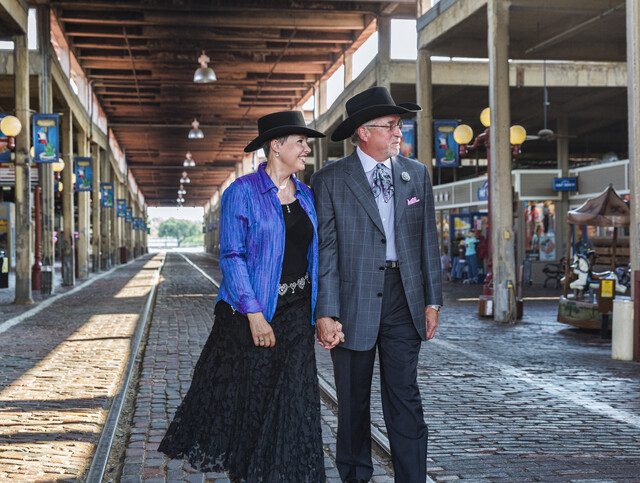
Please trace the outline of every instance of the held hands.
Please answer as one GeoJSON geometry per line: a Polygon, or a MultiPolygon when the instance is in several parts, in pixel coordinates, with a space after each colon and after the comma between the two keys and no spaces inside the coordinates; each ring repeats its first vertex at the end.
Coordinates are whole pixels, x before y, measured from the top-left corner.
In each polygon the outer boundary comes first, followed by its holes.
{"type": "Polygon", "coordinates": [[[321,345],[326,349],[332,349],[339,343],[345,340],[344,334],[342,331],[342,324],[330,317],[323,317],[316,320],[317,339],[320,345],[321,345]]]}
{"type": "Polygon", "coordinates": [[[248,317],[254,345],[262,347],[274,347],[276,342],[275,335],[271,326],[266,320],[261,312],[251,313],[247,314],[248,317]]]}
{"type": "Polygon", "coordinates": [[[426,332],[426,336],[427,340],[432,339],[435,335],[436,330],[438,325],[439,317],[439,311],[428,306],[425,310],[426,332]]]}

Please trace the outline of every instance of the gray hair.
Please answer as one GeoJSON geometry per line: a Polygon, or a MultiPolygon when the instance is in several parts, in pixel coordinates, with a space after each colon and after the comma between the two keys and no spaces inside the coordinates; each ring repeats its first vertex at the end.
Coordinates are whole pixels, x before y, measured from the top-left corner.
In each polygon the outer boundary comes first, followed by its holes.
{"type": "Polygon", "coordinates": [[[289,136],[290,135],[286,135],[286,136],[276,138],[268,140],[263,143],[262,148],[265,154],[265,157],[268,157],[269,154],[271,149],[270,146],[271,141],[276,140],[281,144],[284,144],[287,140],[289,136]]]}
{"type": "Polygon", "coordinates": [[[359,126],[352,135],[350,139],[351,143],[355,146],[359,146],[361,139],[358,132],[358,129],[364,126],[359,126]]]}

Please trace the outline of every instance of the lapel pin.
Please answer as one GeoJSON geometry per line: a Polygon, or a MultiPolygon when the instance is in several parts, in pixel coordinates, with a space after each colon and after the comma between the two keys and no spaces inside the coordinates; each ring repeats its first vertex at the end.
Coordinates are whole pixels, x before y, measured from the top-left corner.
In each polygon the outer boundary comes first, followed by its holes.
{"type": "Polygon", "coordinates": [[[410,181],[410,175],[405,171],[404,170],[401,174],[401,179],[406,182],[410,181]]]}

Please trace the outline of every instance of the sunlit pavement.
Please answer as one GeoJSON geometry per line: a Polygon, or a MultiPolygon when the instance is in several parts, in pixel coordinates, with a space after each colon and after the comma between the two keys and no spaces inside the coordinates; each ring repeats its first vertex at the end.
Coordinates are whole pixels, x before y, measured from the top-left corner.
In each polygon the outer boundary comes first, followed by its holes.
{"type": "MultiPolygon", "coordinates": [[[[525,318],[515,326],[505,326],[477,317],[477,297],[481,286],[445,285],[445,301],[440,328],[434,340],[423,345],[420,357],[419,378],[425,414],[429,429],[428,472],[437,481],[468,479],[478,481],[640,481],[640,364],[610,360],[610,341],[601,340],[598,334],[580,332],[556,321],[555,290],[527,290],[524,294],[538,300],[525,302],[525,318]]],[[[372,403],[374,423],[384,430],[379,391],[379,380],[376,373],[372,403]]],[[[332,372],[328,353],[317,348],[320,369],[329,378],[332,372]]]]}

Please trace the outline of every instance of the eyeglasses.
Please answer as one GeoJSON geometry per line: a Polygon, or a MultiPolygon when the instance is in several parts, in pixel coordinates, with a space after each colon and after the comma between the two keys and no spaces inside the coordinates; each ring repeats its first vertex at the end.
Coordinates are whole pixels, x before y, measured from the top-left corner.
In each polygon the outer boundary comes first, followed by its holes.
{"type": "Polygon", "coordinates": [[[373,127],[386,128],[392,131],[396,128],[401,129],[402,129],[403,125],[403,123],[402,119],[401,119],[396,122],[392,121],[386,124],[380,125],[366,125],[363,127],[373,127]]]}

